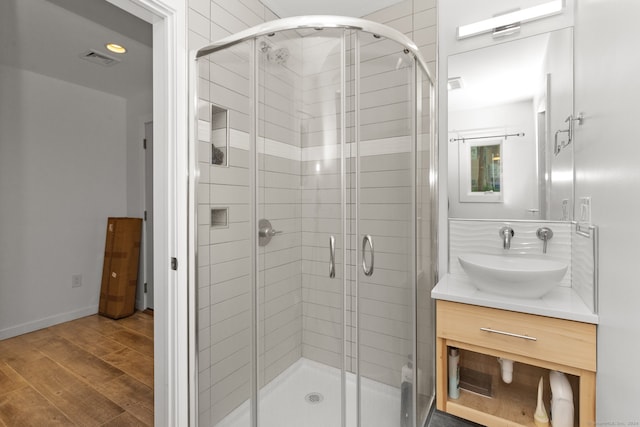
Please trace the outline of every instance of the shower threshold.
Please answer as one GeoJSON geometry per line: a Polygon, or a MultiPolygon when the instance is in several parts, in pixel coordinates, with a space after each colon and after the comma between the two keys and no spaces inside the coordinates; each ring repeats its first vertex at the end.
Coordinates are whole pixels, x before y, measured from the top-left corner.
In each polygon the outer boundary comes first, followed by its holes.
{"type": "MultiPolygon", "coordinates": [[[[324,427],[341,425],[341,389],[340,370],[305,358],[300,358],[261,390],[259,401],[259,427],[324,427]]],[[[361,382],[362,392],[361,425],[369,427],[388,427],[400,424],[400,389],[362,377],[361,382]]],[[[346,379],[346,427],[356,427],[356,375],[347,372],[346,379]]],[[[246,427],[250,425],[249,402],[246,401],[218,423],[215,427],[246,427]]]]}

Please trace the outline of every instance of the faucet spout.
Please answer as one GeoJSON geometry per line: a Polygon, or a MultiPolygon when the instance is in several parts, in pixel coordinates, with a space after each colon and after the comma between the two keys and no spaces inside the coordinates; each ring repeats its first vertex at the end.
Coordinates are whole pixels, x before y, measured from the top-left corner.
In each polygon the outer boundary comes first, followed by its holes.
{"type": "Polygon", "coordinates": [[[508,226],[503,226],[499,231],[499,235],[503,240],[503,249],[510,249],[511,241],[511,239],[514,235],[515,234],[513,229],[512,228],[508,226]]]}
{"type": "Polygon", "coordinates": [[[537,230],[536,234],[539,239],[543,241],[543,254],[547,254],[547,246],[548,242],[553,236],[553,232],[550,228],[546,227],[542,227],[537,230]]]}

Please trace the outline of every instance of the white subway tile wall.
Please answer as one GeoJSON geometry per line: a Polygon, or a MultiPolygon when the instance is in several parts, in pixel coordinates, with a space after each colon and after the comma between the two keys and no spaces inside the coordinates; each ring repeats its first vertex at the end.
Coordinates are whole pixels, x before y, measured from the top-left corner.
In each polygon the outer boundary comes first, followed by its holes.
{"type": "Polygon", "coordinates": [[[300,121],[298,111],[301,107],[301,65],[298,59],[302,48],[301,40],[290,31],[263,38],[257,42],[259,66],[258,103],[258,137],[266,143],[259,147],[258,169],[259,173],[258,217],[268,219],[275,230],[282,232],[273,237],[268,245],[261,247],[258,262],[259,275],[258,342],[258,387],[263,387],[301,357],[302,325],[302,292],[301,288],[302,264],[300,251],[301,231],[300,206],[301,195],[300,182],[300,121]]]}
{"type": "MultiPolygon", "coordinates": [[[[251,278],[250,211],[248,133],[249,127],[249,48],[245,45],[239,45],[230,49],[199,60],[198,103],[198,163],[200,174],[197,192],[198,214],[198,317],[199,425],[214,425],[249,397],[251,373],[251,278]],[[228,167],[212,165],[211,124],[211,108],[212,104],[229,110],[229,122],[230,148],[227,153],[228,167]],[[212,227],[210,209],[228,207],[227,227],[212,227]]],[[[205,11],[201,1],[197,3],[198,10],[192,8],[191,15],[205,11]]],[[[210,13],[221,6],[211,1],[210,13]]]]}
{"type": "MultiPolygon", "coordinates": [[[[334,366],[341,365],[343,302],[341,280],[343,273],[343,239],[336,239],[336,280],[328,277],[328,236],[348,232],[348,266],[359,271],[359,261],[355,259],[355,225],[352,219],[342,231],[340,204],[340,165],[336,157],[339,140],[340,41],[337,30],[326,30],[321,38],[309,32],[305,38],[293,31],[266,38],[260,58],[259,106],[259,217],[270,219],[275,230],[284,231],[259,251],[259,384],[266,384],[302,356],[334,366]]],[[[214,425],[249,397],[251,296],[249,215],[250,211],[248,136],[249,128],[249,54],[247,45],[241,44],[198,61],[198,154],[200,173],[198,188],[198,285],[199,425],[214,425]],[[208,113],[211,103],[229,109],[231,145],[228,155],[229,167],[211,166],[210,118],[208,113]],[[212,207],[228,208],[228,227],[211,228],[210,220],[212,207]]],[[[370,378],[399,386],[400,369],[411,352],[408,274],[410,180],[408,135],[411,129],[406,106],[411,99],[406,72],[398,62],[404,56],[389,41],[362,40],[361,91],[362,159],[361,231],[376,235],[376,274],[365,281],[361,275],[360,301],[362,354],[360,368],[370,378]]],[[[189,0],[189,48],[195,50],[223,37],[277,17],[258,0],[189,0]]],[[[407,0],[365,17],[391,26],[415,39],[431,69],[435,69],[435,0],[407,0]]],[[[353,295],[347,301],[347,369],[355,369],[353,295]]],[[[421,230],[423,257],[429,255],[430,229],[425,225],[421,230]]],[[[421,179],[428,183],[428,144],[424,145],[421,179]]],[[[428,216],[430,197],[423,191],[421,204],[423,224],[428,216]]],[[[429,92],[423,91],[423,119],[428,119],[429,92]]],[[[347,184],[353,189],[353,160],[347,163],[347,184]]],[[[349,82],[347,108],[353,107],[353,86],[349,82]]],[[[352,140],[353,128],[347,128],[347,143],[352,140]]],[[[352,126],[353,114],[347,113],[347,126],[352,126]]],[[[353,277],[348,277],[349,291],[353,289],[353,277]]],[[[355,197],[352,190],[347,192],[349,202],[355,197]]],[[[350,63],[346,74],[354,74],[350,63]]],[[[350,202],[349,214],[355,214],[350,202]]]]}
{"type": "Polygon", "coordinates": [[[596,302],[597,300],[596,272],[595,271],[597,258],[596,253],[598,244],[597,229],[591,230],[588,236],[578,233],[576,229],[577,223],[572,226],[573,235],[572,248],[572,287],[585,303],[592,311],[597,313],[598,309],[596,302]]]}

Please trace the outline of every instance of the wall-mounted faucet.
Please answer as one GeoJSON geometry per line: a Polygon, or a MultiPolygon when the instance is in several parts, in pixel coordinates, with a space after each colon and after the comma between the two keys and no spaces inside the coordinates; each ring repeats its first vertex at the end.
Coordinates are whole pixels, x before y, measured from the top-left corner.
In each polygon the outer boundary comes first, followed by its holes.
{"type": "Polygon", "coordinates": [[[514,231],[511,227],[507,226],[503,226],[499,231],[499,235],[503,240],[503,249],[510,249],[511,238],[515,235],[514,231]]]}
{"type": "Polygon", "coordinates": [[[553,232],[550,228],[546,227],[542,227],[537,230],[536,234],[539,239],[544,241],[543,242],[543,254],[546,254],[547,250],[547,246],[548,240],[550,240],[553,236],[553,232]]]}

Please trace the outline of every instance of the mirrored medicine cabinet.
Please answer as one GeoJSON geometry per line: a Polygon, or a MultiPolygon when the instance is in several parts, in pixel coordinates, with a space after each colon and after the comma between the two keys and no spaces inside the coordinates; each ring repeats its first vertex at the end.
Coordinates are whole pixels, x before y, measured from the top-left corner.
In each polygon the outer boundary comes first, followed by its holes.
{"type": "Polygon", "coordinates": [[[449,217],[456,218],[530,220],[573,220],[574,190],[574,162],[572,138],[573,112],[573,29],[567,28],[542,34],[499,43],[486,47],[448,56],[448,145],[449,217]]]}

